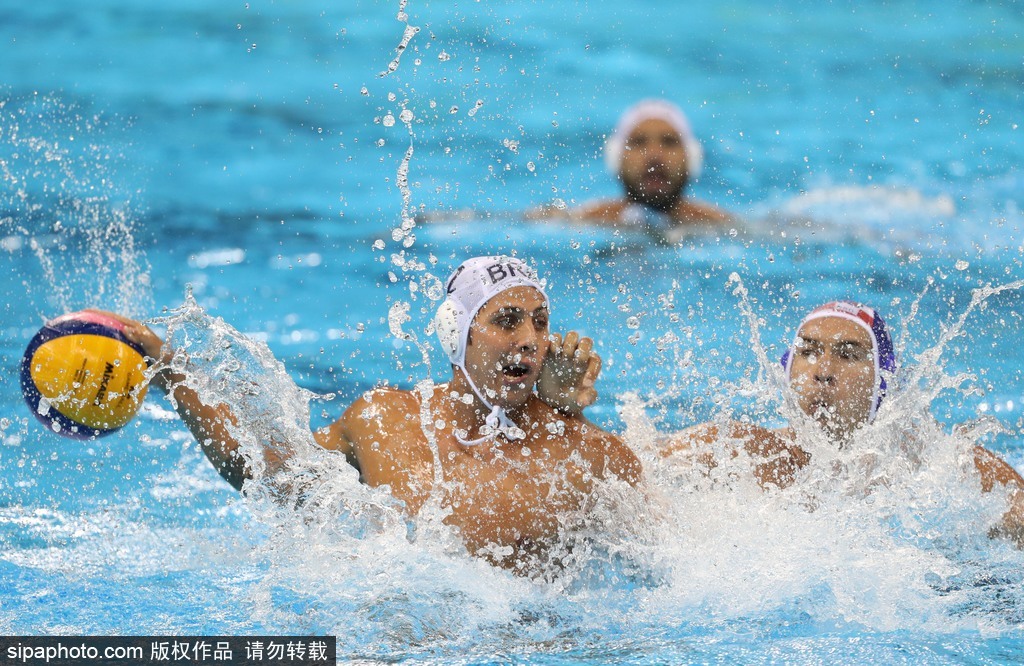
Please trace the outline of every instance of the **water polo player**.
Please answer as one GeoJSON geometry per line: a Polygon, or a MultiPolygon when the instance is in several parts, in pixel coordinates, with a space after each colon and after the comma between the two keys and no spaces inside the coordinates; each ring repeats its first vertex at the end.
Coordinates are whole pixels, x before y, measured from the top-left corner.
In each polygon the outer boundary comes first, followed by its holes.
{"type": "MultiPolygon", "coordinates": [[[[362,480],[372,486],[387,486],[414,516],[433,492],[435,459],[424,426],[435,437],[444,481],[440,502],[452,511],[445,521],[459,531],[468,549],[500,565],[526,573],[546,557],[549,545],[560,541],[560,531],[582,507],[596,481],[615,477],[637,485],[641,472],[639,460],[619,439],[587,421],[581,412],[596,399],[595,383],[602,364],[590,340],[571,332],[562,337],[548,333],[548,299],[534,271],[521,260],[507,257],[476,257],[461,264],[447,281],[447,295],[438,311],[434,325],[454,371],[448,383],[435,386],[427,397],[429,418],[422,418],[421,393],[387,387],[370,391],[355,401],[338,421],[313,435],[323,448],[343,452],[360,471],[362,480]]],[[[173,394],[175,407],[216,468],[237,488],[250,476],[227,425],[235,418],[222,407],[210,407],[166,367],[153,382],[173,394]]],[[[128,334],[141,343],[152,358],[169,358],[159,338],[145,326],[128,320],[128,334]]]]}
{"type": "MultiPolygon", "coordinates": [[[[657,234],[692,226],[723,224],[732,220],[731,216],[713,205],[687,197],[687,188],[700,174],[703,163],[703,151],[686,117],[676,105],[662,99],[645,99],[628,108],[620,118],[605,144],[605,162],[609,172],[618,178],[623,188],[623,197],[592,201],[568,213],[568,219],[597,224],[635,227],[657,234]]],[[[545,208],[530,215],[534,217],[563,217],[567,214],[552,208],[545,208]]]]}
{"type": "MultiPolygon", "coordinates": [[[[793,343],[782,358],[788,384],[801,411],[815,423],[830,442],[841,448],[855,446],[858,430],[873,422],[887,392],[887,382],[892,380],[898,369],[892,340],[882,316],[870,307],[848,301],[826,303],[807,314],[798,327],[793,343]]],[[[707,452],[710,444],[722,438],[739,442],[751,456],[764,461],[754,468],[760,483],[787,486],[795,480],[797,471],[811,463],[811,455],[795,444],[796,432],[792,427],[775,430],[735,422],[728,425],[725,433],[714,423],[697,426],[675,436],[665,450],[666,456],[682,451],[697,453],[702,462],[715,464],[707,452]]],[[[1011,506],[998,528],[1024,546],[1024,479],[1007,463],[983,447],[973,446],[973,458],[984,492],[991,491],[996,485],[1009,487],[1011,506]]]]}

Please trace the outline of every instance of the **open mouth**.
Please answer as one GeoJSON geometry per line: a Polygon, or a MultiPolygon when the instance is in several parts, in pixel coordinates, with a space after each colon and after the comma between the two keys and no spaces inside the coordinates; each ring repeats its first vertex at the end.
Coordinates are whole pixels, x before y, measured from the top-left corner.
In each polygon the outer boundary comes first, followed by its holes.
{"type": "Polygon", "coordinates": [[[522,363],[515,363],[503,366],[502,372],[507,377],[517,379],[521,378],[529,374],[531,368],[529,365],[522,363]]]}

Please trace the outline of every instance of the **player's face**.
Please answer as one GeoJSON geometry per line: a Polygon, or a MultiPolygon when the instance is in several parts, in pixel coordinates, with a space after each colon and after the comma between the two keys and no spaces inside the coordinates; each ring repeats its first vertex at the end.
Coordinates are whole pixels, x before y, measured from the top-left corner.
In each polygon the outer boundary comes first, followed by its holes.
{"type": "Polygon", "coordinates": [[[546,301],[539,291],[531,287],[522,286],[503,291],[486,303],[477,314],[471,326],[466,355],[466,369],[479,389],[492,404],[508,409],[523,405],[532,394],[548,350],[548,331],[549,314],[546,301]]]}
{"type": "Polygon", "coordinates": [[[837,317],[826,317],[808,322],[800,329],[791,368],[791,387],[796,392],[801,409],[819,423],[830,437],[841,440],[847,439],[853,431],[867,422],[874,397],[875,365],[871,336],[864,328],[849,320],[837,317]]]}
{"type": "Polygon", "coordinates": [[[659,210],[668,210],[677,202],[687,184],[687,156],[682,138],[672,125],[662,119],[648,119],[638,124],[626,141],[620,168],[620,176],[629,199],[659,210]]]}

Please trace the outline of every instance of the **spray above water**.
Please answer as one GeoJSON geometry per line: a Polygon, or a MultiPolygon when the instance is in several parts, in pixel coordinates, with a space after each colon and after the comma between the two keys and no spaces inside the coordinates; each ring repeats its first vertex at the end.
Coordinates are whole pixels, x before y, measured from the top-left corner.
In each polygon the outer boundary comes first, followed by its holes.
{"type": "MultiPolygon", "coordinates": [[[[181,350],[173,362],[210,401],[229,405],[237,418],[232,430],[258,479],[246,487],[246,504],[270,530],[260,554],[269,566],[252,595],[258,617],[279,627],[312,624],[354,637],[341,653],[360,654],[371,637],[381,654],[406,654],[417,645],[428,650],[466,648],[500,651],[535,640],[557,640],[563,626],[603,626],[640,631],[671,625],[708,629],[779,613],[814,626],[854,625],[877,631],[1003,631],[1024,616],[1024,559],[1018,551],[986,534],[1006,506],[1004,493],[980,493],[969,455],[971,442],[966,431],[948,432],[927,416],[938,386],[957,389],[962,378],[947,379],[940,362],[943,351],[987,300],[1022,284],[978,290],[967,309],[907,371],[909,379],[888,397],[875,422],[863,428],[849,447],[835,447],[809,421],[792,418],[798,444],[811,453],[813,461],[788,488],[760,487],[750,472],[756,461],[742,453],[729,456],[730,442],[716,442],[717,467],[647,455],[644,499],[612,484],[597,490],[557,548],[559,565],[532,580],[519,579],[468,555],[456,534],[443,523],[448,513],[435,495],[412,523],[386,490],[365,487],[343,456],[320,448],[309,434],[309,402],[323,399],[297,387],[269,350],[205,314],[192,299],[160,321],[181,350]],[[284,442],[292,452],[282,465],[267,456],[284,442]]],[[[757,394],[761,406],[751,416],[768,417],[771,404],[788,417],[776,366],[762,345],[759,320],[738,275],[731,280],[762,366],[756,376],[732,389],[737,400],[757,394]]],[[[657,451],[664,436],[628,405],[627,442],[638,451],[657,451]]],[[[394,304],[388,318],[393,337],[416,344],[406,303],[394,304]]],[[[434,425],[424,410],[419,424],[428,434],[434,425]]],[[[427,403],[432,384],[417,389],[427,403]]]]}
{"type": "Polygon", "coordinates": [[[137,214],[132,197],[124,182],[123,156],[105,143],[113,129],[102,116],[87,116],[74,105],[53,96],[32,95],[0,101],[0,172],[4,193],[0,208],[0,252],[17,256],[27,252],[34,256],[42,275],[37,281],[27,273],[24,282],[27,294],[47,316],[101,304],[125,313],[142,313],[151,306],[148,265],[142,250],[136,246],[134,234],[137,214]]]}
{"type": "MultiPolygon", "coordinates": [[[[974,290],[970,303],[904,370],[897,387],[887,397],[874,422],[861,428],[846,445],[837,445],[786,396],[778,366],[761,347],[758,321],[739,276],[732,276],[740,313],[746,318],[760,368],[757,381],[735,384],[715,421],[724,426],[730,418],[773,424],[781,414],[794,430],[795,444],[810,454],[810,461],[787,487],[759,487],[752,473],[759,460],[746,454],[741,442],[722,438],[700,453],[646,461],[653,485],[677,539],[666,543],[660,552],[668,583],[655,591],[661,613],[681,607],[696,608],[720,618],[761,615],[768,609],[803,612],[811,623],[852,623],[878,631],[921,630],[940,632],[1007,629],[1024,615],[1021,568],[1024,558],[1011,542],[989,538],[991,528],[1000,523],[1011,497],[1003,488],[984,493],[973,459],[976,439],[993,431],[993,424],[953,428],[943,427],[928,413],[940,394],[956,390],[962,397],[971,393],[971,374],[947,374],[942,361],[951,341],[963,335],[968,317],[997,295],[1023,287],[1022,282],[974,290]],[[752,406],[745,404],[752,390],[763,399],[752,406]],[[782,399],[776,410],[769,402],[782,399]],[[709,467],[708,454],[718,462],[709,467]]],[[[929,336],[930,331],[915,331],[917,302],[904,326],[905,335],[929,336]]],[[[636,408],[631,408],[631,432],[644,434],[636,408]]]]}

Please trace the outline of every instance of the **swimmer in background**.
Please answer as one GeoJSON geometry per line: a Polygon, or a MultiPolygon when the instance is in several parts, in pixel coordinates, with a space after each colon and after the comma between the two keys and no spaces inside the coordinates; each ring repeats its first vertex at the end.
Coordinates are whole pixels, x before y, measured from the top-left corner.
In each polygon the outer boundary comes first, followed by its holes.
{"type": "MultiPolygon", "coordinates": [[[[886,378],[892,379],[898,368],[892,341],[883,318],[870,307],[848,301],[835,301],[813,309],[801,322],[792,345],[782,358],[788,382],[802,411],[817,424],[828,440],[840,448],[855,447],[857,431],[873,421],[887,390],[886,378]]],[[[665,457],[690,452],[702,465],[717,466],[709,446],[721,439],[738,442],[751,457],[760,461],[753,470],[760,485],[790,486],[800,470],[811,463],[811,455],[796,444],[796,431],[791,427],[773,430],[746,423],[732,422],[723,429],[717,424],[700,424],[674,436],[662,452],[665,457]]],[[[979,445],[972,447],[973,463],[980,477],[981,492],[990,492],[998,485],[1009,489],[1009,506],[1000,523],[992,531],[992,536],[1005,536],[1024,548],[1024,479],[1008,464],[992,452],[979,445]]]]}
{"type": "Polygon", "coordinates": [[[527,215],[534,219],[560,219],[604,226],[637,228],[662,237],[671,237],[689,229],[724,225],[735,221],[728,213],[712,205],[687,196],[687,188],[700,174],[703,163],[703,151],[684,114],[676,105],[662,99],[645,99],[632,106],[624,112],[605,144],[605,162],[608,170],[618,178],[624,190],[622,197],[592,201],[565,212],[549,205],[527,215]]]}
{"type": "MultiPolygon", "coordinates": [[[[432,424],[445,483],[440,502],[451,511],[444,522],[457,529],[470,552],[526,576],[545,563],[550,546],[560,541],[564,524],[581,509],[599,481],[615,477],[636,487],[642,475],[639,460],[618,438],[586,420],[582,411],[598,398],[594,385],[602,365],[591,340],[569,331],[564,337],[549,332],[549,301],[535,272],[518,258],[478,257],[464,261],[446,282],[447,296],[437,312],[435,324],[442,346],[453,366],[449,382],[434,387],[429,400],[429,418],[421,421],[421,394],[408,390],[380,388],[362,394],[336,422],[312,434],[322,448],[342,452],[369,486],[389,486],[392,495],[403,502],[408,515],[415,517],[433,492],[435,458],[422,424],[432,424]]],[[[119,317],[129,327],[125,335],[142,345],[150,357],[162,360],[151,382],[173,397],[175,408],[216,469],[237,489],[252,475],[228,426],[237,421],[224,405],[209,405],[169,367],[173,353],[146,325],[119,317]]],[[[268,447],[264,454],[271,475],[285,463],[268,447]]]]}

